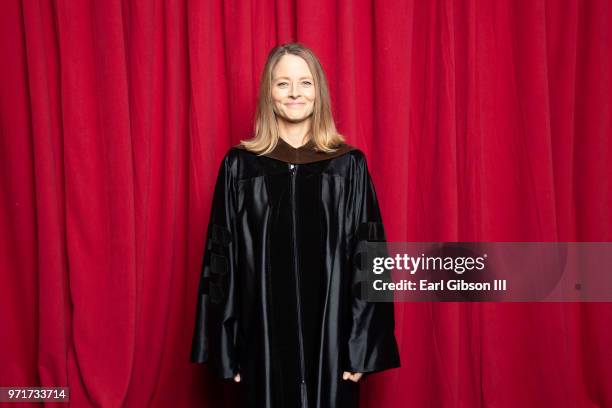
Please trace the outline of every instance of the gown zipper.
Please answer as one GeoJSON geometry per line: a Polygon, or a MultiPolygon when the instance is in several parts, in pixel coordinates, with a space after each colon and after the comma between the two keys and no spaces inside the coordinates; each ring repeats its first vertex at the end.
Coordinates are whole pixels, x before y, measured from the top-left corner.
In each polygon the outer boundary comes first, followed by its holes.
{"type": "Polygon", "coordinates": [[[296,286],[298,334],[300,359],[300,372],[301,376],[300,380],[301,408],[308,408],[307,389],[305,379],[304,352],[303,345],[302,320],[301,311],[301,297],[297,253],[296,246],[297,242],[296,225],[295,202],[295,185],[297,168],[298,164],[289,164],[289,167],[291,175],[291,192],[290,196],[292,215],[292,242],[295,278],[296,286]]]}

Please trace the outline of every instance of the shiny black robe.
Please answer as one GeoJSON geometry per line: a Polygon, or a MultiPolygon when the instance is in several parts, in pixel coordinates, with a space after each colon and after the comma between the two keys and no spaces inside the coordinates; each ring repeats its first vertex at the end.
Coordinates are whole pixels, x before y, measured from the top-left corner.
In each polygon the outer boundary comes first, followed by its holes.
{"type": "Polygon", "coordinates": [[[333,154],[315,151],[313,141],[296,149],[280,138],[274,150],[266,155],[257,155],[237,145],[228,151],[221,163],[215,188],[203,260],[191,354],[191,362],[208,362],[221,378],[229,379],[239,372],[243,406],[274,408],[358,408],[359,383],[342,379],[343,371],[370,373],[401,366],[394,331],[394,311],[392,302],[367,302],[361,299],[360,282],[356,272],[356,247],[362,241],[385,241],[384,229],[375,191],[363,151],[346,144],[333,154]]]}

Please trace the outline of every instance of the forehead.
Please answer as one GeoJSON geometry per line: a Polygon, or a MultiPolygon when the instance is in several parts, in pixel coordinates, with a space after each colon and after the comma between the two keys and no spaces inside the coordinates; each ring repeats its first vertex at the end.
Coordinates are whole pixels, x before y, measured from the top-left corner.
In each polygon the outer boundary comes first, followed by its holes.
{"type": "Polygon", "coordinates": [[[312,75],[307,63],[304,59],[298,56],[290,54],[284,54],[280,59],[274,68],[272,72],[272,76],[274,79],[282,77],[308,77],[312,75]]]}

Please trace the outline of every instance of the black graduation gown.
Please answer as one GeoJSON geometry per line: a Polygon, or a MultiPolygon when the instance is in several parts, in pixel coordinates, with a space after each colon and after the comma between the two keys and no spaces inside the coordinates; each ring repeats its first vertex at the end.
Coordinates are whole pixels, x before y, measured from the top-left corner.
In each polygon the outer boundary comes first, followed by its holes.
{"type": "Polygon", "coordinates": [[[236,145],[224,157],[219,169],[207,233],[198,297],[195,328],[190,361],[198,363],[210,361],[212,367],[221,378],[229,379],[239,372],[243,406],[273,408],[358,408],[359,383],[342,379],[343,371],[370,373],[401,366],[394,331],[394,311],[392,302],[367,302],[361,299],[355,265],[355,250],[360,241],[385,241],[385,234],[375,191],[363,151],[344,143],[336,153],[328,154],[316,151],[312,141],[296,149],[281,138],[272,152],[262,157],[236,145]]]}

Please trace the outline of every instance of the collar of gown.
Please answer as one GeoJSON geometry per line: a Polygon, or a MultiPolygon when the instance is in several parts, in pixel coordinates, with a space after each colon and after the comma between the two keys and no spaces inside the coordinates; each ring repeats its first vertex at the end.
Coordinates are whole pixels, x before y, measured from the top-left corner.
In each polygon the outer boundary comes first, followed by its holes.
{"type": "MultiPolygon", "coordinates": [[[[329,159],[340,156],[356,148],[345,143],[341,143],[335,152],[331,153],[327,153],[315,150],[316,145],[312,139],[310,139],[303,145],[296,148],[291,145],[283,139],[279,137],[278,141],[274,149],[270,152],[263,155],[265,156],[288,163],[301,164],[310,163],[329,159]]],[[[238,145],[235,147],[244,149],[243,145],[238,145]]]]}

